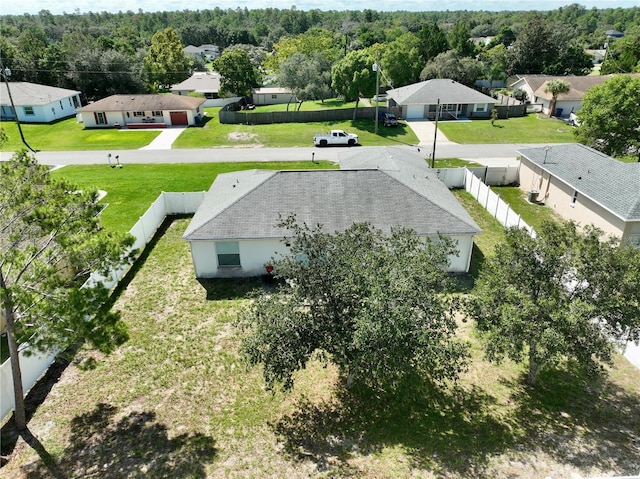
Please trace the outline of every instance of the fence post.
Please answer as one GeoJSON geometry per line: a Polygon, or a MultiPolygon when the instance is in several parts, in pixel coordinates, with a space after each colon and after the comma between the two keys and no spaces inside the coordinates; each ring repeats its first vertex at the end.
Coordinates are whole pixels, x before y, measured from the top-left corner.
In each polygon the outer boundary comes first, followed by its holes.
{"type": "Polygon", "coordinates": [[[485,209],[489,208],[488,207],[489,197],[490,190],[490,188],[488,185],[487,190],[487,192],[485,204],[485,209]]]}
{"type": "Polygon", "coordinates": [[[497,218],[499,205],[501,200],[500,196],[498,193],[496,203],[496,207],[495,212],[493,216],[495,217],[493,218],[497,218]]]}

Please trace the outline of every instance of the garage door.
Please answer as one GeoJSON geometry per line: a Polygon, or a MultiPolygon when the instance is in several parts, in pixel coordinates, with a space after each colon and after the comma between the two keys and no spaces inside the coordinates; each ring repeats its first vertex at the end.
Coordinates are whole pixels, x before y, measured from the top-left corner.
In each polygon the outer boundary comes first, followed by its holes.
{"type": "Polygon", "coordinates": [[[407,109],[406,118],[409,119],[420,119],[424,118],[424,106],[422,105],[407,105],[407,109]]]}
{"type": "Polygon", "coordinates": [[[170,112],[170,117],[172,126],[173,125],[188,125],[188,122],[187,113],[183,111],[184,112],[170,112]]]}

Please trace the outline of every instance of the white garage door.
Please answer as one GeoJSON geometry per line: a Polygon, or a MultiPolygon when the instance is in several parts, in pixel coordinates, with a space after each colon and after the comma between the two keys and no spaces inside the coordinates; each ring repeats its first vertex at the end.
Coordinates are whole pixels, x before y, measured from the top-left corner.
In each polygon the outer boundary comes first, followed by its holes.
{"type": "Polygon", "coordinates": [[[424,118],[424,105],[407,105],[407,109],[406,118],[409,119],[420,119],[424,118]]]}

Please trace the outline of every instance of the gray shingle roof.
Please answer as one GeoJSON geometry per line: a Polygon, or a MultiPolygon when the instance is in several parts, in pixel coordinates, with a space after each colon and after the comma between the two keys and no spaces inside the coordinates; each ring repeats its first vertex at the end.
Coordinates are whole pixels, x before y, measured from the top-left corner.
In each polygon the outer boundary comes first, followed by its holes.
{"type": "Polygon", "coordinates": [[[79,112],[110,111],[141,111],[164,110],[196,110],[207,99],[170,94],[130,94],[128,95],[113,95],[90,104],[77,110],[79,112]]]}
{"type": "Polygon", "coordinates": [[[461,104],[486,103],[493,104],[499,102],[495,99],[481,93],[475,90],[450,79],[432,79],[418,83],[387,91],[387,96],[395,100],[399,105],[416,104],[437,104],[438,100],[442,103],[461,104]]]}
{"type": "MultiPolygon", "coordinates": [[[[27,82],[10,82],[10,89],[14,104],[18,106],[23,106],[46,105],[81,93],[82,92],[50,86],[27,82]]],[[[6,84],[0,81],[0,95],[1,103],[6,105],[10,104],[10,101],[6,84]]]]}
{"type": "Polygon", "coordinates": [[[623,163],[586,146],[578,144],[569,144],[519,150],[520,154],[536,164],[580,193],[594,201],[623,220],[640,220],[640,163],[623,163]]]}
{"type": "Polygon", "coordinates": [[[285,217],[294,212],[299,221],[311,224],[322,223],[327,231],[342,231],[355,222],[369,222],[387,234],[393,227],[401,226],[411,228],[419,235],[431,235],[439,233],[451,235],[478,234],[480,229],[443,183],[433,174],[415,174],[410,171],[386,171],[370,169],[366,170],[265,171],[255,170],[218,175],[183,236],[186,240],[206,240],[280,238],[286,233],[275,226],[280,214],[285,217]]]}

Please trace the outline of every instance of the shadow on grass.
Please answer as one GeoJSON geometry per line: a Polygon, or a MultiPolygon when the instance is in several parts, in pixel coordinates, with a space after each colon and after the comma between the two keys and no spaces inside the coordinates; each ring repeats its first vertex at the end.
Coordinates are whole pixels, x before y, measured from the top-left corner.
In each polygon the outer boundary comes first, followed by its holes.
{"type": "Polygon", "coordinates": [[[536,387],[525,387],[523,378],[507,385],[514,390],[512,398],[516,406],[515,419],[524,433],[526,448],[532,451],[539,450],[560,461],[585,470],[595,469],[616,471],[620,474],[637,474],[640,468],[640,395],[625,390],[605,378],[588,377],[582,372],[570,366],[563,369],[541,371],[536,387]]]}
{"type": "MultiPolygon", "coordinates": [[[[180,477],[201,478],[206,477],[205,465],[213,462],[217,453],[213,438],[200,434],[183,434],[170,437],[166,426],[158,422],[154,412],[131,412],[120,416],[114,406],[99,403],[93,411],[72,419],[70,445],[59,454],[56,466],[58,470],[65,471],[66,477],[137,478],[149,477],[162,478],[176,478],[180,477]]],[[[51,466],[40,462],[26,471],[26,478],[33,479],[51,477],[51,466]]]]}
{"type": "Polygon", "coordinates": [[[303,400],[299,403],[296,412],[284,417],[273,426],[287,453],[297,460],[313,460],[319,469],[348,469],[347,460],[352,457],[377,453],[388,447],[400,446],[408,456],[411,466],[447,475],[452,473],[466,477],[483,477],[482,471],[490,455],[501,452],[513,446],[518,439],[514,437],[509,426],[491,415],[495,399],[476,387],[468,391],[457,388],[447,391],[414,380],[413,384],[406,384],[389,393],[381,393],[362,388],[350,390],[341,389],[335,402],[316,404],[303,400]]]}
{"type": "Polygon", "coordinates": [[[205,279],[201,278],[197,279],[206,292],[206,299],[211,301],[222,300],[232,300],[249,298],[267,291],[271,291],[276,287],[276,282],[269,276],[265,275],[261,277],[241,278],[217,278],[205,279]]]}

